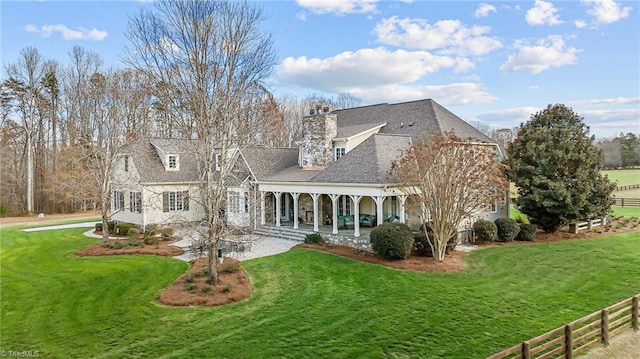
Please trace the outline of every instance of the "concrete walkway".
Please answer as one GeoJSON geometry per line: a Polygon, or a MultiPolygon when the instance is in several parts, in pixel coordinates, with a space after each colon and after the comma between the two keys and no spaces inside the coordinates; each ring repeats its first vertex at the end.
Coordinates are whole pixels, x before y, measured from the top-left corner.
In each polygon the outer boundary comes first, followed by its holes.
{"type": "Polygon", "coordinates": [[[26,232],[31,232],[51,230],[61,229],[76,228],[83,228],[94,227],[96,223],[100,223],[96,221],[91,221],[93,222],[86,222],[67,224],[38,227],[22,229],[26,232]]]}

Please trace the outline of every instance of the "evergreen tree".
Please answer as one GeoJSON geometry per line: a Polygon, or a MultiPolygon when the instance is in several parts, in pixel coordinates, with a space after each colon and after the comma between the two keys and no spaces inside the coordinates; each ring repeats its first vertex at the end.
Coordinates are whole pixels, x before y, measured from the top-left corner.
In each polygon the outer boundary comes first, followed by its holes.
{"type": "Polygon", "coordinates": [[[594,146],[594,137],[589,135],[589,130],[580,116],[564,105],[550,105],[544,110],[533,115],[527,123],[520,126],[516,141],[508,148],[507,177],[518,186],[519,197],[514,201],[519,209],[529,217],[530,221],[548,232],[553,232],[572,222],[590,219],[607,214],[613,202],[611,195],[616,186],[600,172],[604,162],[600,150],[594,146]]]}
{"type": "Polygon", "coordinates": [[[620,153],[623,167],[631,167],[640,165],[640,156],[639,152],[640,144],[640,139],[633,133],[630,132],[625,135],[621,134],[620,137],[620,153]]]}

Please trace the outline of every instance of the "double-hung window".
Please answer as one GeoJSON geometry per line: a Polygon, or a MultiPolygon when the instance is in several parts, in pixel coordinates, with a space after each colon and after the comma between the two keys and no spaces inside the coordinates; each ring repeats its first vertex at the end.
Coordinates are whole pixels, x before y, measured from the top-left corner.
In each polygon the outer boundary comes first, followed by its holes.
{"type": "Polygon", "coordinates": [[[130,193],[129,191],[130,197],[130,211],[132,212],[141,213],[141,192],[135,192],[131,191],[130,193]]]}
{"type": "Polygon", "coordinates": [[[335,150],[335,160],[337,161],[340,157],[344,156],[346,152],[346,148],[344,147],[336,147],[335,150]]]}
{"type": "Polygon", "coordinates": [[[124,205],[124,193],[121,191],[113,191],[112,204],[113,210],[116,211],[124,210],[125,206],[124,205]]]}
{"type": "Polygon", "coordinates": [[[167,191],[163,193],[163,212],[168,212],[189,211],[189,195],[188,191],[167,191]]]}

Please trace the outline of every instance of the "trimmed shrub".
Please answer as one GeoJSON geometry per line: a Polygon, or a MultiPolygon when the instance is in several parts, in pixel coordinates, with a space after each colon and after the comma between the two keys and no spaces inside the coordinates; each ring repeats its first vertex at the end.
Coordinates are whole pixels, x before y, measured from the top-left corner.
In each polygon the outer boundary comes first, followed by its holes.
{"type": "Polygon", "coordinates": [[[156,245],[159,243],[159,239],[157,237],[149,236],[145,236],[143,239],[143,243],[147,245],[156,245]]]}
{"type": "Polygon", "coordinates": [[[433,257],[433,253],[429,244],[427,240],[427,236],[422,232],[419,233],[414,235],[414,249],[417,253],[420,256],[433,257]]]}
{"type": "Polygon", "coordinates": [[[230,283],[226,285],[222,288],[222,293],[230,293],[234,288],[233,284],[230,283]]]}
{"type": "Polygon", "coordinates": [[[324,240],[322,236],[318,233],[310,233],[312,234],[307,234],[305,237],[304,243],[310,244],[313,243],[324,243],[324,240]]]}
{"type": "Polygon", "coordinates": [[[113,234],[116,233],[116,222],[114,221],[107,221],[108,234],[109,233],[113,234]]]}
{"type": "Polygon", "coordinates": [[[477,239],[483,242],[491,242],[495,240],[498,231],[495,223],[491,221],[481,219],[476,221],[473,226],[473,230],[475,234],[477,239]]]}
{"type": "Polygon", "coordinates": [[[161,232],[161,237],[165,240],[166,240],[170,239],[173,235],[174,233],[174,229],[172,228],[166,227],[168,228],[163,228],[161,232]]]}
{"type": "Polygon", "coordinates": [[[121,241],[117,240],[113,241],[109,241],[101,245],[103,246],[103,247],[111,249],[120,249],[124,247],[124,246],[121,241]]]}
{"type": "Polygon", "coordinates": [[[121,222],[123,223],[118,223],[116,227],[116,233],[119,234],[124,235],[128,235],[129,230],[133,228],[136,228],[136,225],[131,223],[121,222]]]}
{"type": "Polygon", "coordinates": [[[150,224],[146,226],[145,225],[145,230],[144,232],[145,236],[151,236],[155,234],[157,234],[158,229],[158,225],[156,224],[150,224]]]}
{"type": "Polygon", "coordinates": [[[237,262],[230,262],[232,263],[223,264],[220,269],[221,274],[222,273],[229,274],[234,273],[240,270],[240,264],[237,262]]]}
{"type": "Polygon", "coordinates": [[[517,240],[526,241],[532,241],[535,239],[535,235],[537,230],[537,226],[534,224],[528,224],[522,223],[518,226],[520,226],[520,231],[517,236],[516,238],[517,240]]]}
{"type": "Polygon", "coordinates": [[[400,223],[391,223],[387,222],[374,228],[371,232],[370,236],[371,246],[374,252],[375,252],[381,256],[390,259],[404,259],[410,256],[414,241],[413,234],[407,225],[400,223]]]}
{"type": "Polygon", "coordinates": [[[135,228],[129,228],[126,234],[130,238],[134,238],[141,233],[139,229],[134,227],[135,228]]]}
{"type": "MultiPolygon", "coordinates": [[[[427,240],[427,234],[431,237],[428,238],[433,238],[433,231],[430,223],[425,223],[423,227],[420,228],[420,234],[415,235],[413,239],[415,243],[415,248],[419,256],[433,257],[433,253],[431,250],[431,246],[429,246],[429,242],[427,240]],[[424,231],[425,227],[427,229],[427,233],[425,234],[424,231]]],[[[458,244],[458,232],[455,232],[449,239],[447,242],[447,248],[445,252],[447,254],[451,254],[458,244]]]]}
{"type": "Polygon", "coordinates": [[[499,241],[504,242],[509,242],[513,240],[517,236],[520,231],[520,226],[513,220],[509,218],[499,218],[494,221],[497,228],[497,237],[499,241]]]}
{"type": "Polygon", "coordinates": [[[95,231],[98,232],[102,232],[103,228],[103,226],[102,222],[100,222],[95,224],[95,231]]]}

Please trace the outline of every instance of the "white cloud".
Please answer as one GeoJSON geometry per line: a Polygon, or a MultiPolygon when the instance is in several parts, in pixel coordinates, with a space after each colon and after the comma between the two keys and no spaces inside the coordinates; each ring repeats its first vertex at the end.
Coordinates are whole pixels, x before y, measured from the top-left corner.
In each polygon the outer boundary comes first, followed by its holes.
{"type": "Polygon", "coordinates": [[[364,13],[377,12],[376,3],[377,5],[378,0],[297,0],[298,5],[316,14],[333,14],[337,16],[344,16],[345,14],[358,13],[364,13]]]}
{"type": "Polygon", "coordinates": [[[575,19],[574,24],[576,27],[576,28],[581,29],[587,27],[587,23],[583,20],[576,20],[575,19]]]}
{"type": "Polygon", "coordinates": [[[533,8],[529,9],[526,14],[526,21],[531,25],[558,25],[563,22],[559,19],[557,15],[557,10],[552,3],[541,0],[536,0],[533,8]]]}
{"type": "Polygon", "coordinates": [[[94,28],[90,30],[82,27],[80,27],[75,30],[70,29],[65,25],[61,24],[51,25],[43,25],[39,27],[33,24],[25,25],[25,31],[38,34],[42,37],[49,38],[55,33],[59,33],[63,38],[65,40],[89,40],[100,41],[107,37],[108,33],[105,31],[94,28]]]}
{"type": "Polygon", "coordinates": [[[499,67],[502,72],[514,72],[527,71],[536,74],[551,68],[559,67],[576,63],[577,59],[577,54],[583,51],[572,47],[566,49],[564,41],[561,36],[555,35],[551,35],[546,38],[538,40],[537,44],[531,45],[525,40],[518,40],[513,44],[519,53],[509,56],[507,61],[499,67]]]}
{"type": "Polygon", "coordinates": [[[497,99],[477,83],[467,82],[436,86],[415,84],[427,75],[446,68],[456,71],[466,70],[474,66],[466,59],[434,55],[425,51],[410,52],[405,50],[390,51],[384,48],[374,48],[372,49],[362,49],[355,52],[346,52],[324,59],[301,57],[288,57],[277,67],[276,76],[283,85],[312,89],[318,92],[334,93],[347,92],[359,97],[365,102],[371,103],[378,102],[403,101],[432,97],[444,105],[488,102],[497,99]]]}
{"type": "Polygon", "coordinates": [[[477,18],[486,17],[492,12],[497,12],[497,10],[495,6],[485,3],[481,3],[477,9],[475,11],[475,17],[477,18]]]}
{"type": "Polygon", "coordinates": [[[592,99],[572,101],[567,102],[568,105],[575,106],[586,106],[607,105],[621,105],[636,104],[640,104],[640,97],[633,97],[629,98],[625,97],[619,97],[615,98],[597,99],[592,99]]]}
{"type": "Polygon", "coordinates": [[[502,46],[501,42],[495,38],[484,36],[492,30],[487,26],[477,26],[467,27],[458,20],[442,20],[432,24],[423,19],[399,18],[395,16],[377,22],[374,32],[377,37],[377,41],[383,44],[425,50],[438,50],[443,54],[455,54],[463,56],[469,54],[479,56],[484,55],[502,46]]]}
{"type": "Polygon", "coordinates": [[[468,67],[468,62],[445,56],[437,56],[425,51],[419,51],[411,52],[403,50],[390,51],[383,48],[375,48],[373,49],[361,49],[355,52],[344,52],[332,57],[324,59],[301,57],[288,57],[277,67],[277,76],[283,83],[303,86],[324,88],[331,92],[336,92],[332,89],[354,86],[378,86],[393,83],[411,83],[429,74],[444,68],[458,69],[468,67]]]}
{"type": "Polygon", "coordinates": [[[632,9],[630,6],[620,7],[620,5],[613,0],[581,0],[586,4],[590,5],[592,7],[587,12],[594,17],[600,23],[613,23],[627,17],[630,13],[632,9]]]}

